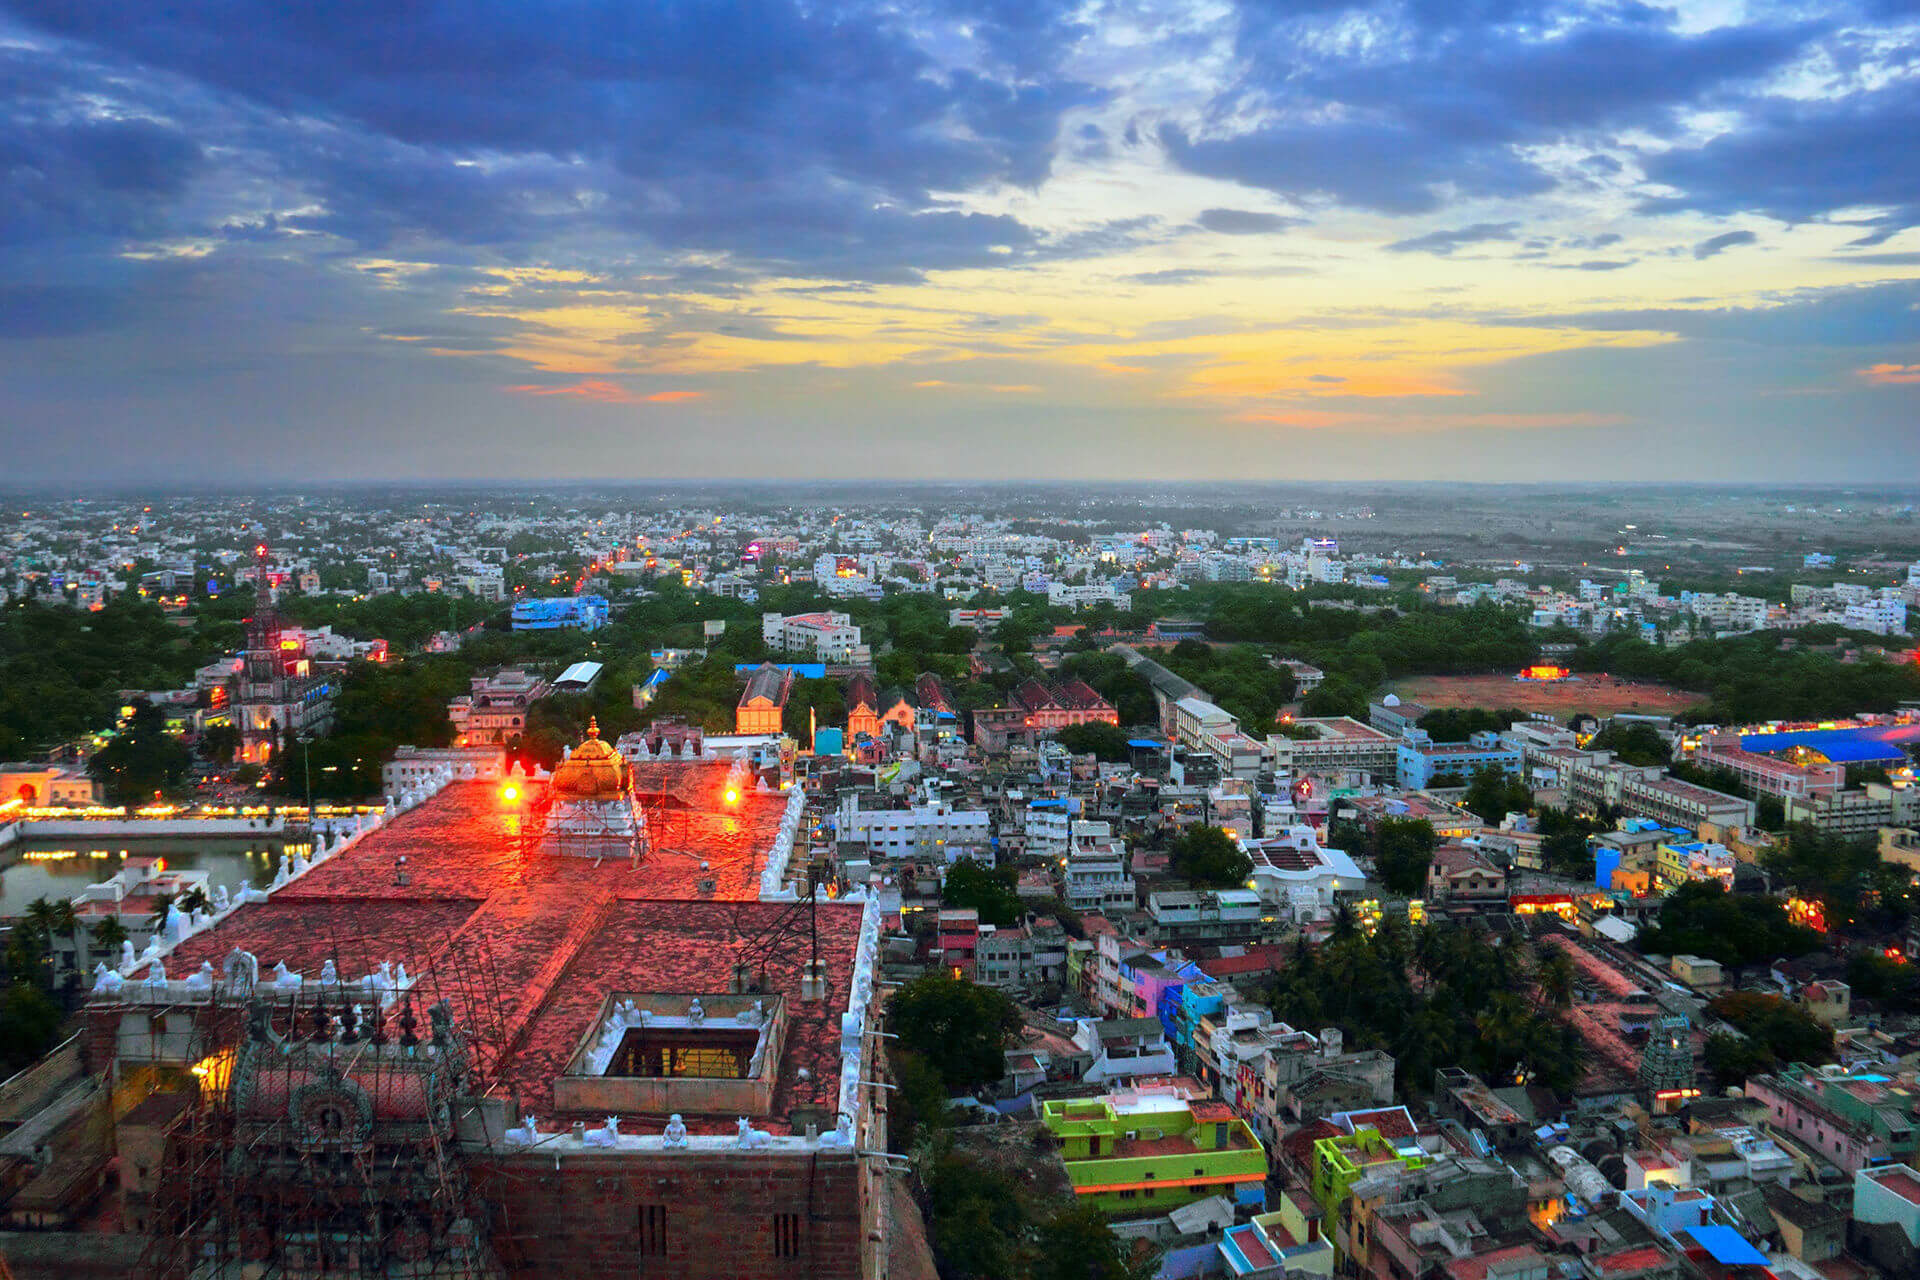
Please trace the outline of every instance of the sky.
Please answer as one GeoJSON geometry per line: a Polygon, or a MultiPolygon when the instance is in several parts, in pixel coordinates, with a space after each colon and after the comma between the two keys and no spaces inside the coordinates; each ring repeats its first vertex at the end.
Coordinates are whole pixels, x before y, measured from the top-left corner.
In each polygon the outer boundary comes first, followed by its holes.
{"type": "Polygon", "coordinates": [[[1524,0],[943,0],[693,3],[676,0],[196,0],[191,4],[0,0],[0,480],[44,484],[603,478],[1642,480],[1920,482],[1920,0],[1804,4],[1524,0]]]}

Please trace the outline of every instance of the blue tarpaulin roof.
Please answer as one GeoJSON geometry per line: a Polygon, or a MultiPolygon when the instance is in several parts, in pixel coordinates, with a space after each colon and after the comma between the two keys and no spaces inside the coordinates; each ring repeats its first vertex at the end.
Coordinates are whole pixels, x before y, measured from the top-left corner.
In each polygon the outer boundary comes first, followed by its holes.
{"type": "Polygon", "coordinates": [[[1159,749],[1164,745],[1156,740],[1140,738],[1128,739],[1128,747],[1142,749],[1159,749]]]}
{"type": "Polygon", "coordinates": [[[1857,763],[1879,761],[1902,761],[1906,758],[1900,742],[1920,740],[1920,730],[1910,726],[1844,728],[1743,735],[1739,741],[1743,750],[1760,753],[1775,753],[1801,748],[1819,753],[1834,763],[1857,763]]]}
{"type": "Polygon", "coordinates": [[[1687,1233],[1717,1262],[1724,1266],[1766,1266],[1769,1259],[1731,1227],[1722,1225],[1707,1225],[1686,1228],[1687,1233]]]}

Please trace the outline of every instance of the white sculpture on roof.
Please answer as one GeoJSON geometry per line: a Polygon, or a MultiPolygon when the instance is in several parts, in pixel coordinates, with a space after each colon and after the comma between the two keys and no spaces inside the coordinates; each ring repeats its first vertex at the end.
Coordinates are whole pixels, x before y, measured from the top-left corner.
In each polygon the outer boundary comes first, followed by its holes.
{"type": "Polygon", "coordinates": [[[95,966],[93,991],[100,994],[115,995],[119,993],[124,983],[124,979],[118,971],[110,968],[102,961],[95,966]]]}
{"type": "Polygon", "coordinates": [[[517,1145],[533,1145],[539,1142],[543,1136],[538,1129],[537,1120],[533,1113],[524,1114],[521,1127],[510,1128],[505,1131],[503,1137],[508,1144],[517,1145]]]}
{"type": "Polygon", "coordinates": [[[619,1136],[618,1117],[614,1115],[608,1115],[602,1128],[585,1131],[582,1139],[585,1145],[600,1147],[613,1147],[618,1145],[619,1136]]]}
{"type": "Polygon", "coordinates": [[[673,1113],[663,1131],[662,1137],[663,1145],[669,1147],[683,1147],[687,1145],[688,1132],[680,1113],[673,1113]]]}
{"type": "Polygon", "coordinates": [[[763,1149],[770,1145],[772,1135],[767,1131],[754,1128],[747,1117],[742,1116],[736,1119],[738,1146],[747,1149],[763,1149]]]}

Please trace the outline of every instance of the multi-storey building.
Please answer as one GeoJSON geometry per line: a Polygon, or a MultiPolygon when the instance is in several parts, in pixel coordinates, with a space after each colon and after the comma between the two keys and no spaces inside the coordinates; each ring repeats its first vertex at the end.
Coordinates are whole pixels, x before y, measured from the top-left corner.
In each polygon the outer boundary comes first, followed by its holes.
{"type": "Polygon", "coordinates": [[[1397,739],[1392,735],[1348,717],[1296,719],[1288,728],[1288,732],[1271,735],[1266,742],[1276,773],[1328,773],[1354,769],[1378,777],[1396,776],[1398,763],[1397,739]]]}
{"type": "Polygon", "coordinates": [[[1257,939],[1263,932],[1263,906],[1258,892],[1247,889],[1228,890],[1183,890],[1149,894],[1146,908],[1153,937],[1159,943],[1188,942],[1234,943],[1257,939]]]}
{"type": "Polygon", "coordinates": [[[1095,912],[1117,918],[1136,909],[1135,883],[1129,872],[1125,842],[1113,836],[1109,823],[1081,821],[1073,823],[1064,872],[1065,899],[1069,908],[1080,913],[1095,912]]]}
{"type": "Polygon", "coordinates": [[[1229,1195],[1237,1205],[1265,1207],[1266,1152],[1247,1124],[1224,1102],[1198,1096],[1199,1086],[1177,1080],[1164,1084],[1144,1084],[1099,1098],[1044,1102],[1041,1120],[1057,1139],[1074,1193],[1111,1215],[1159,1213],[1214,1195],[1229,1195]]]}
{"type": "Polygon", "coordinates": [[[1767,1107],[1767,1130],[1782,1145],[1831,1164],[1847,1173],[1886,1161],[1913,1163],[1920,1154],[1920,1095],[1879,1073],[1852,1074],[1839,1067],[1811,1068],[1797,1064],[1778,1073],[1749,1077],[1744,1092],[1767,1107]]]}
{"type": "Polygon", "coordinates": [[[1738,733],[1707,734],[1693,755],[1694,763],[1704,769],[1725,769],[1735,774],[1746,787],[1761,794],[1804,799],[1843,790],[1846,781],[1844,766],[1836,764],[1799,764],[1742,749],[1738,733]]]}
{"type": "Polygon", "coordinates": [[[449,705],[448,717],[453,725],[458,745],[467,746],[503,745],[525,733],[532,705],[552,692],[548,682],[537,675],[520,669],[506,669],[485,677],[474,677],[470,682],[470,694],[455,698],[449,705]]]}
{"type": "Polygon", "coordinates": [[[776,612],[762,614],[763,639],[769,649],[782,652],[806,654],[821,662],[852,663],[869,661],[870,657],[862,641],[861,630],[845,612],[822,611],[796,615],[783,615],[776,612]]]}

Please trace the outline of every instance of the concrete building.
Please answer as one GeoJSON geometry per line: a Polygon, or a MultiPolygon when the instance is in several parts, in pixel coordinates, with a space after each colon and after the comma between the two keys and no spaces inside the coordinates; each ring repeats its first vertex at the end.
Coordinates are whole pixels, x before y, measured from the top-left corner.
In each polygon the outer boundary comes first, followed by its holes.
{"type": "Polygon", "coordinates": [[[511,626],[513,630],[560,630],[571,629],[593,631],[606,624],[610,615],[610,606],[605,597],[596,594],[563,597],[524,599],[515,602],[511,612],[511,626]]]}
{"type": "MultiPolygon", "coordinates": [[[[1423,790],[1433,785],[1436,778],[1456,779],[1455,785],[1466,785],[1480,771],[1491,768],[1507,776],[1519,776],[1522,771],[1522,755],[1519,750],[1505,744],[1492,732],[1475,733],[1470,743],[1433,743],[1423,731],[1415,729],[1403,736],[1397,745],[1397,779],[1400,786],[1412,790],[1423,790]]],[[[1501,815],[1486,815],[1493,821],[1501,815]]]]}
{"type": "Polygon", "coordinates": [[[1135,910],[1137,905],[1135,882],[1129,874],[1125,842],[1113,836],[1110,825],[1105,822],[1076,821],[1072,824],[1069,849],[1063,874],[1066,903],[1078,913],[1095,912],[1117,918],[1135,910]]]}
{"type": "Polygon", "coordinates": [[[1398,776],[1398,742],[1394,736],[1348,717],[1303,718],[1293,721],[1288,732],[1269,735],[1266,746],[1275,772],[1292,774],[1329,773],[1352,770],[1383,778],[1398,776]]]}
{"type": "Polygon", "coordinates": [[[404,745],[396,749],[394,756],[382,765],[382,795],[395,796],[417,788],[443,770],[454,778],[496,782],[505,776],[505,752],[498,746],[476,746],[423,747],[404,745]]]}
{"type": "Polygon", "coordinates": [[[510,667],[486,677],[473,677],[470,682],[470,694],[455,698],[449,705],[448,717],[454,728],[457,744],[463,746],[499,746],[523,735],[527,727],[532,705],[551,693],[550,685],[538,675],[510,667]]]}
{"type": "Polygon", "coordinates": [[[1111,1093],[1102,1098],[1049,1101],[1042,1107],[1042,1122],[1058,1141],[1075,1194],[1112,1216],[1165,1211],[1217,1194],[1229,1194],[1237,1205],[1265,1206],[1266,1152],[1248,1126],[1225,1102],[1194,1096],[1199,1086],[1175,1081],[1111,1093]]]}
{"type": "Polygon", "coordinates": [[[1843,790],[1846,782],[1844,766],[1837,764],[1799,764],[1742,749],[1738,732],[1707,734],[1693,755],[1694,763],[1704,769],[1725,769],[1735,774],[1746,787],[1761,794],[1787,798],[1806,799],[1843,790]]]}
{"type": "Polygon", "coordinates": [[[871,656],[862,640],[861,629],[852,623],[850,615],[834,610],[795,615],[782,615],[774,611],[762,614],[763,640],[769,648],[778,652],[806,654],[821,662],[858,664],[871,661],[871,656]]]}

